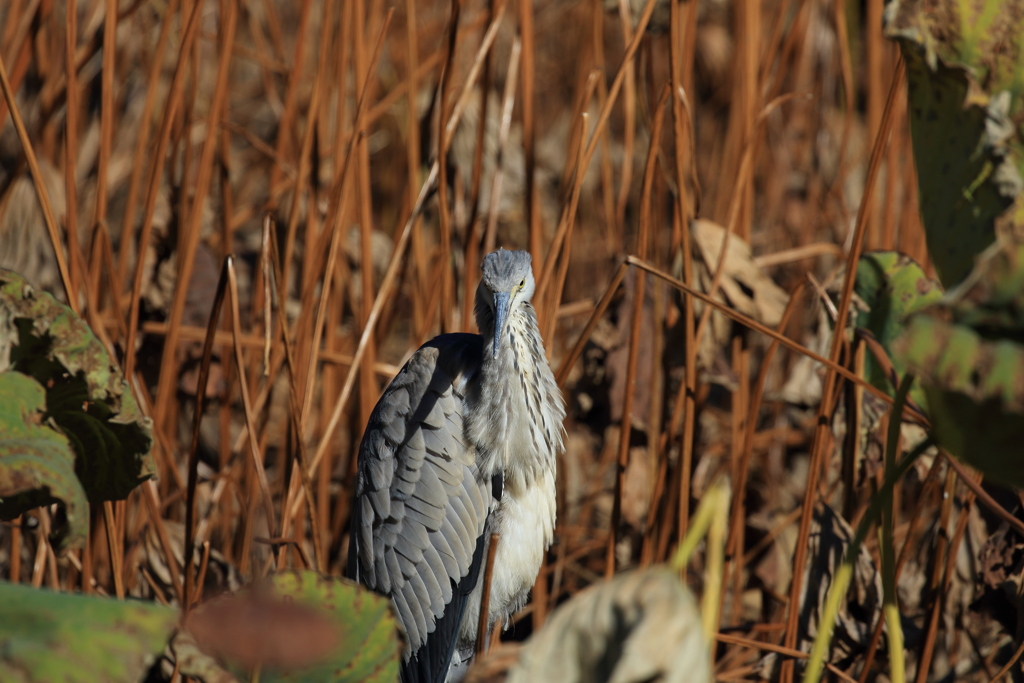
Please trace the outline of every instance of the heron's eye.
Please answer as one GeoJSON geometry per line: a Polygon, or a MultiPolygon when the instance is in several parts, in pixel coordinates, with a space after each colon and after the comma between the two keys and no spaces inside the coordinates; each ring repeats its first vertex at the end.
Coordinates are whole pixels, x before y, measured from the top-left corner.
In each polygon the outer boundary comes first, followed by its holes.
{"type": "Polygon", "coordinates": [[[525,287],[525,278],[519,283],[519,287],[521,288],[525,287]]]}

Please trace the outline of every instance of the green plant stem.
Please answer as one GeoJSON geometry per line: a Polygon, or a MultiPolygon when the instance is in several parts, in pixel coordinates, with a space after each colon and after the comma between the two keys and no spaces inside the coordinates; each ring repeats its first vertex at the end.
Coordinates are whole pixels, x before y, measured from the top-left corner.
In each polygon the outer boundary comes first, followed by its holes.
{"type": "MultiPolygon", "coordinates": [[[[824,607],[819,629],[813,645],[803,678],[803,683],[817,683],[822,675],[840,604],[849,587],[853,572],[853,566],[860,548],[870,528],[881,516],[886,500],[890,506],[895,485],[917,459],[933,442],[930,435],[897,464],[893,463],[890,469],[888,453],[892,452],[895,461],[894,444],[887,444],[886,470],[884,483],[872,500],[846,550],[843,562],[834,575],[824,607]]],[[[912,376],[908,373],[898,391],[890,417],[899,430],[900,420],[912,376]]],[[[902,632],[899,628],[898,611],[895,612],[900,654],[902,656],[902,632]]],[[[895,645],[890,627],[890,649],[895,645]]]]}
{"type": "MultiPolygon", "coordinates": [[[[886,624],[889,647],[890,669],[890,676],[892,683],[905,683],[905,665],[902,629],[896,591],[895,562],[895,554],[893,533],[894,519],[894,503],[891,489],[886,495],[880,497],[882,501],[881,520],[881,542],[880,546],[883,582],[883,613],[886,624]]],[[[899,448],[902,421],[900,412],[892,412],[889,420],[884,465],[886,475],[895,471],[897,452],[899,448]]],[[[894,405],[901,410],[906,401],[914,378],[911,373],[906,373],[897,391],[894,405]]]]}
{"type": "Polygon", "coordinates": [[[695,549],[708,532],[724,498],[727,511],[730,497],[730,492],[726,483],[719,481],[711,485],[698,506],[685,537],[673,556],[670,565],[675,571],[683,571],[695,549]]]}

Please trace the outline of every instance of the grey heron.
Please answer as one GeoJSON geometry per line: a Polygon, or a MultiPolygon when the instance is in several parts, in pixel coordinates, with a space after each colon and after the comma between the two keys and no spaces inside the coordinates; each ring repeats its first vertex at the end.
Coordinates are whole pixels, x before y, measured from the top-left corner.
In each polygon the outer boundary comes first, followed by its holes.
{"type": "Polygon", "coordinates": [[[487,620],[488,630],[523,607],[553,536],[556,510],[555,491],[556,455],[563,447],[564,402],[548,363],[531,301],[535,286],[529,252],[500,249],[484,257],[475,302],[475,315],[480,334],[447,334],[436,337],[416,351],[380,397],[361,440],[351,527],[348,574],[359,582],[389,598],[406,641],[400,672],[404,683],[452,681],[463,675],[474,651],[480,613],[483,565],[491,532],[500,534],[493,568],[487,620]]]}

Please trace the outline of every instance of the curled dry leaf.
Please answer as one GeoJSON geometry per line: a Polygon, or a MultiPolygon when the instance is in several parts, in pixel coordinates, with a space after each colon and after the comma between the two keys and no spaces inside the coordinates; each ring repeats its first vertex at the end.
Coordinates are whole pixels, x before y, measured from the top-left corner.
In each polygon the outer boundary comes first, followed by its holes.
{"type": "Polygon", "coordinates": [[[586,589],[557,610],[543,628],[532,637],[524,647],[519,661],[508,677],[509,683],[525,683],[535,681],[633,683],[656,680],[666,683],[712,681],[708,645],[703,634],[699,612],[693,596],[675,573],[665,566],[619,574],[611,580],[586,589]]]}
{"type": "MultiPolygon", "coordinates": [[[[730,235],[722,266],[722,271],[715,299],[767,326],[774,327],[778,325],[789,299],[788,294],[782,289],[754,262],[749,245],[736,235],[730,235]]],[[[709,293],[726,237],[726,229],[705,219],[696,219],[690,225],[696,284],[701,291],[709,293]]],[[[713,312],[700,344],[698,360],[703,370],[712,368],[716,352],[730,339],[733,322],[720,313],[713,312]]],[[[673,268],[674,276],[682,278],[682,256],[678,253],[673,268]]],[[[703,309],[703,304],[697,301],[695,309],[699,315],[703,309]]]]}

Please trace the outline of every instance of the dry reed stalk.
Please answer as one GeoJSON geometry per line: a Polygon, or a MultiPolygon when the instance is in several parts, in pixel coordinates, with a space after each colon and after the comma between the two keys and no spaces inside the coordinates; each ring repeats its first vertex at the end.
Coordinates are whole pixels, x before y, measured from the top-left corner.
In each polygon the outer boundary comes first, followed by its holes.
{"type": "MultiPolygon", "coordinates": [[[[343,227],[341,222],[345,214],[346,182],[360,135],[350,138],[341,170],[332,186],[332,201],[325,223],[325,234],[330,236],[327,260],[322,278],[322,288],[313,325],[312,340],[308,348],[309,360],[301,386],[305,387],[303,396],[300,426],[305,429],[312,401],[316,374],[316,369],[332,278],[335,272],[343,227]]],[[[370,242],[370,231],[363,229],[362,234],[363,260],[363,286],[370,289],[364,289],[364,306],[366,305],[365,292],[372,292],[372,270],[367,253],[370,242]]],[[[367,73],[362,82],[355,117],[356,129],[361,125],[371,79],[367,73]]],[[[375,68],[383,47],[383,42],[392,15],[390,11],[379,34],[370,68],[375,68]]],[[[368,366],[364,359],[361,374],[372,377],[372,361],[368,366]]],[[[372,329],[366,328],[367,322],[363,319],[362,324],[371,334],[368,345],[372,343],[372,329]]]]}
{"type": "MultiPolygon", "coordinates": [[[[225,261],[231,304],[231,317],[232,329],[235,336],[234,352],[236,365],[247,430],[249,434],[249,444],[253,467],[256,473],[269,529],[276,527],[276,517],[273,507],[273,502],[261,452],[257,446],[255,437],[256,433],[253,410],[245,377],[243,354],[241,345],[238,339],[241,327],[240,322],[237,280],[232,256],[228,256],[225,261]]],[[[312,505],[310,510],[316,510],[312,505]]]]}
{"type": "MultiPolygon", "coordinates": [[[[303,51],[307,43],[306,36],[309,29],[309,22],[313,3],[312,0],[304,0],[299,6],[299,16],[295,38],[294,50],[283,103],[283,107],[274,148],[274,157],[283,159],[288,157],[291,144],[290,136],[297,114],[297,104],[298,87],[302,83],[303,51]]],[[[277,164],[271,167],[270,187],[275,187],[280,179],[283,168],[277,164]]],[[[331,17],[329,9],[326,5],[323,12],[323,19],[331,17]]],[[[264,6],[273,7],[268,1],[264,6]]],[[[299,186],[293,191],[298,192],[299,186]]],[[[330,22],[324,21],[325,26],[330,22]]],[[[271,21],[270,26],[276,25],[271,21]]]]}
{"type": "Polygon", "coordinates": [[[63,286],[69,306],[78,314],[79,308],[75,289],[71,280],[67,262],[65,258],[51,202],[45,186],[34,150],[26,129],[15,102],[15,96],[2,58],[0,58],[0,87],[14,126],[31,172],[34,185],[42,210],[60,273],[63,286]]]}
{"type": "Polygon", "coordinates": [[[485,651],[485,641],[487,637],[490,595],[494,565],[497,549],[500,539],[500,535],[492,532],[489,537],[489,543],[488,552],[485,564],[480,605],[475,653],[479,656],[485,651]]]}
{"type": "MultiPolygon", "coordinates": [[[[938,474],[941,466],[944,462],[944,458],[940,455],[934,459],[924,482],[926,489],[918,500],[911,518],[909,528],[896,565],[896,580],[899,581],[900,573],[905,563],[910,557],[915,531],[924,507],[923,503],[927,498],[926,492],[938,487],[938,474]]],[[[871,672],[877,650],[880,643],[883,630],[884,619],[879,619],[876,625],[868,648],[864,656],[861,675],[857,683],[864,683],[871,672]]]]}
{"type": "MultiPolygon", "coordinates": [[[[164,51],[173,22],[168,19],[161,23],[161,29],[154,49],[152,62],[147,75],[147,86],[133,158],[133,168],[140,169],[144,167],[144,160],[149,147],[150,126],[158,92],[164,51]]],[[[132,242],[130,238],[135,224],[139,188],[144,175],[137,171],[131,174],[121,229],[121,241],[118,256],[117,275],[115,291],[120,291],[124,284],[127,271],[132,242]]],[[[174,16],[178,10],[179,0],[169,0],[164,14],[167,19],[174,16]]],[[[136,251],[136,260],[141,261],[143,257],[145,246],[140,236],[136,251]]]]}
{"type": "MultiPolygon", "coordinates": [[[[352,362],[356,365],[360,363],[368,344],[370,330],[374,327],[395,280],[410,237],[414,219],[423,208],[439,176],[440,162],[435,161],[427,178],[421,187],[417,200],[397,242],[388,268],[384,276],[368,320],[362,331],[352,362]]],[[[479,73],[483,58],[495,39],[501,15],[489,27],[481,44],[462,90],[444,129],[442,138],[451,136],[457,126],[467,99],[479,73]]],[[[313,459],[311,469],[316,468],[329,445],[354,384],[355,372],[350,370],[313,459]]]]}
{"type": "MultiPolygon", "coordinates": [[[[974,498],[974,492],[970,491],[962,503],[953,535],[949,540],[945,555],[937,555],[934,566],[933,581],[941,577],[941,582],[935,581],[935,588],[932,592],[932,608],[924,643],[918,664],[918,673],[915,683],[924,683],[927,679],[938,634],[939,619],[954,576],[957,555],[967,527],[974,498]],[[945,565],[940,561],[943,556],[946,560],[945,565]]],[[[980,483],[980,473],[974,483],[980,483]]],[[[949,464],[953,464],[952,459],[948,458],[949,464]]],[[[960,480],[966,482],[967,477],[960,480]]],[[[948,529],[947,525],[942,529],[948,529]]]]}
{"type": "MultiPolygon", "coordinates": [[[[360,267],[362,300],[359,307],[360,324],[365,325],[374,301],[374,292],[372,246],[373,221],[368,140],[359,120],[361,113],[362,103],[371,97],[374,80],[372,76],[376,71],[385,36],[395,8],[389,9],[372,56],[366,54],[367,47],[362,37],[365,26],[365,0],[357,0],[353,5],[354,15],[352,43],[355,57],[353,64],[357,91],[361,93],[353,127],[356,143],[356,189],[359,209],[358,222],[360,233],[360,267]]],[[[360,386],[360,420],[365,424],[379,395],[380,388],[372,371],[376,358],[376,347],[372,330],[366,354],[363,359],[359,378],[360,386]]]]}
{"type": "MultiPolygon", "coordinates": [[[[677,543],[681,543],[689,526],[690,491],[697,388],[696,364],[697,352],[695,329],[695,312],[693,299],[686,296],[683,309],[684,343],[686,349],[685,376],[677,397],[675,410],[667,432],[667,443],[672,444],[678,413],[682,412],[681,452],[677,470],[677,481],[673,495],[678,512],[676,530],[677,543]]],[[[682,97],[672,96],[674,156],[674,177],[676,188],[676,202],[673,213],[673,247],[681,250],[683,261],[683,282],[690,287],[695,283],[693,269],[689,225],[692,216],[685,185],[685,131],[687,124],[692,132],[693,123],[684,115],[682,97]]],[[[685,96],[689,79],[692,75],[694,44],[688,41],[689,49],[681,55],[678,51],[683,33],[683,17],[679,3],[672,3],[670,10],[670,81],[673,94],[685,96]]],[[[664,525],[663,541],[659,545],[657,557],[667,558],[666,543],[670,526],[664,525]]],[[[696,24],[696,6],[689,7],[686,27],[696,24]]],[[[687,28],[687,36],[692,37],[693,33],[687,28]]],[[[690,155],[696,154],[696,149],[691,148],[690,155]]]]}
{"type": "MultiPolygon", "coordinates": [[[[331,43],[330,38],[335,5],[333,0],[327,0],[323,8],[324,18],[320,35],[319,52],[307,117],[307,126],[301,142],[299,157],[296,164],[298,174],[292,189],[292,199],[289,209],[286,227],[285,247],[282,262],[282,277],[278,284],[280,301],[286,301],[291,287],[291,271],[293,267],[300,209],[308,178],[312,172],[310,160],[313,152],[314,135],[318,127],[314,123],[319,117],[324,97],[324,82],[327,77],[327,61],[331,43]]],[[[303,300],[309,295],[313,286],[315,268],[308,267],[310,260],[314,260],[321,251],[318,247],[313,254],[305,254],[303,273],[299,279],[298,289],[303,300]]],[[[304,318],[309,314],[307,307],[303,307],[295,332],[296,336],[304,334],[308,323],[304,318]]],[[[341,198],[334,195],[327,213],[338,212],[337,203],[341,198]]],[[[311,222],[314,211],[311,206],[307,211],[311,222]]],[[[321,245],[316,241],[306,241],[307,250],[311,244],[321,245]]],[[[311,237],[311,231],[307,228],[306,236],[311,237]]],[[[300,343],[298,348],[305,349],[306,345],[300,343]]],[[[329,237],[330,233],[325,231],[323,238],[329,237]]],[[[305,353],[303,349],[300,353],[300,360],[305,353]]]]}
{"type": "MultiPolygon", "coordinates": [[[[296,427],[299,441],[304,442],[306,421],[311,403],[316,374],[316,368],[332,277],[335,270],[339,245],[338,235],[342,232],[340,223],[329,221],[324,228],[331,233],[331,245],[323,277],[322,290],[314,325],[305,382],[306,389],[296,427]]],[[[322,572],[326,569],[325,559],[321,546],[321,537],[318,521],[315,515],[317,509],[312,491],[311,480],[314,472],[305,461],[305,444],[301,443],[298,450],[299,456],[300,479],[305,493],[314,535],[315,561],[322,572]]],[[[334,186],[334,194],[342,193],[356,142],[359,136],[354,136],[350,140],[343,167],[334,186]]],[[[364,110],[371,79],[368,72],[361,86],[360,95],[355,115],[355,125],[358,130],[364,110]]],[[[375,69],[393,13],[389,12],[383,23],[370,64],[370,70],[375,69]]],[[[285,536],[295,507],[288,504],[293,498],[290,490],[283,507],[281,536],[285,536]]],[[[367,274],[372,275],[371,261],[366,256],[370,239],[369,230],[363,230],[364,257],[363,267],[365,287],[367,274]]],[[[362,375],[371,377],[372,365],[365,360],[362,375]]],[[[345,214],[340,206],[336,214],[339,218],[345,214]]],[[[364,330],[373,333],[368,323],[364,323],[364,330]]],[[[357,369],[354,365],[349,371],[350,375],[357,369]]]]}
{"type": "Polygon", "coordinates": [[[655,7],[655,0],[648,0],[637,23],[636,35],[633,40],[627,47],[621,63],[608,93],[608,98],[602,107],[582,156],[582,162],[577,165],[577,172],[568,208],[563,211],[560,222],[540,276],[537,280],[536,297],[541,300],[549,283],[562,248],[564,239],[569,227],[570,216],[574,216],[577,206],[584,173],[589,166],[610,116],[612,107],[616,100],[626,73],[630,68],[641,39],[655,7]]]}
{"type": "MultiPolygon", "coordinates": [[[[864,192],[847,260],[846,273],[832,339],[829,357],[834,363],[838,361],[845,335],[846,324],[852,299],[857,264],[865,238],[867,217],[872,206],[873,189],[892,123],[892,115],[899,86],[903,78],[902,61],[901,66],[893,79],[881,124],[873,149],[864,192]]],[[[815,433],[794,562],[794,566],[803,567],[807,559],[807,547],[814,505],[818,495],[817,487],[825,451],[827,423],[825,419],[828,403],[826,398],[835,393],[838,374],[831,372],[826,374],[819,413],[819,423],[815,433]]],[[[790,590],[785,645],[790,648],[795,644],[797,636],[798,607],[802,586],[802,573],[794,572],[790,590]]],[[[792,662],[784,662],[781,671],[781,680],[785,683],[792,682],[793,671],[792,662]]]]}
{"type": "MultiPolygon", "coordinates": [[[[418,190],[421,165],[420,152],[420,130],[418,124],[418,105],[416,100],[419,80],[419,50],[416,21],[416,0],[406,0],[406,52],[408,63],[404,92],[406,96],[407,123],[406,130],[406,152],[407,174],[405,203],[409,212],[415,203],[418,190]]],[[[413,261],[413,276],[419,292],[427,292],[427,264],[425,247],[420,222],[417,216],[413,223],[411,252],[413,261]]],[[[426,335],[427,319],[421,306],[415,306],[413,310],[414,320],[414,337],[419,338],[426,335]]]]}
{"type": "MultiPolygon", "coordinates": [[[[475,276],[476,264],[479,260],[479,237],[477,233],[478,227],[484,156],[488,134],[488,122],[491,116],[492,68],[493,54],[489,51],[485,57],[479,84],[480,101],[468,196],[465,200],[468,204],[468,215],[463,222],[470,235],[466,238],[463,252],[464,266],[462,275],[463,297],[461,316],[458,327],[463,332],[471,332],[473,323],[472,309],[475,299],[471,292],[475,293],[472,280],[475,276]]],[[[487,13],[488,21],[493,21],[499,8],[504,10],[504,3],[500,1],[487,0],[487,13]]],[[[492,196],[487,216],[496,215],[500,199],[492,196]]],[[[453,296],[458,297],[457,290],[453,296]]],[[[499,143],[499,150],[503,149],[499,143]]]]}
{"type": "MultiPolygon", "coordinates": [[[[623,88],[623,117],[624,121],[623,138],[623,156],[619,192],[615,202],[614,223],[620,231],[624,230],[627,203],[630,199],[633,167],[631,161],[634,155],[637,101],[636,73],[632,70],[627,72],[623,88]]],[[[628,45],[632,39],[631,18],[627,0],[619,0],[618,6],[624,44],[628,45]]],[[[657,147],[653,142],[660,139],[651,132],[652,147],[657,147]]]]}
{"type": "MultiPolygon", "coordinates": [[[[188,477],[186,496],[184,558],[185,579],[181,602],[183,610],[187,613],[193,602],[194,580],[192,566],[192,558],[194,543],[195,515],[195,493],[198,482],[198,474],[200,429],[212,355],[213,340],[220,317],[220,313],[228,283],[228,260],[226,259],[222,267],[208,325],[197,382],[196,399],[193,421],[187,471],[188,477]]],[[[155,521],[161,516],[151,510],[151,518],[155,521]]]]}
{"type": "MultiPolygon", "coordinates": [[[[614,181],[613,177],[611,153],[611,135],[607,126],[595,131],[594,140],[600,140],[601,152],[599,160],[600,199],[603,206],[603,220],[605,228],[605,247],[610,253],[614,253],[614,236],[617,230],[614,193],[612,189],[614,181]]],[[[593,0],[591,4],[592,17],[591,48],[593,55],[593,68],[603,73],[606,69],[604,53],[604,13],[603,0],[593,0]]],[[[603,111],[609,104],[609,93],[605,78],[599,78],[596,84],[597,106],[603,111]]],[[[577,165],[577,175],[581,175],[589,167],[589,163],[581,167],[577,165]]],[[[589,101],[585,101],[584,107],[589,106],[589,101]]],[[[556,299],[552,305],[558,305],[556,299]]],[[[627,73],[632,74],[632,68],[627,73]]],[[[582,133],[586,134],[585,127],[582,133]]]]}
{"type": "MultiPolygon", "coordinates": [[[[440,253],[437,265],[437,277],[440,309],[440,328],[443,333],[454,331],[449,313],[453,309],[451,247],[451,219],[449,208],[447,173],[447,156],[451,138],[448,134],[445,126],[447,114],[452,73],[462,3],[452,0],[450,10],[444,66],[441,73],[435,96],[438,113],[436,126],[437,156],[439,167],[437,178],[440,253]]],[[[498,21],[492,20],[491,25],[497,27],[498,21]]],[[[481,57],[486,60],[487,51],[481,57]]]]}
{"type": "MultiPolygon", "coordinates": [[[[31,57],[30,32],[33,23],[40,8],[41,0],[29,0],[29,4],[22,9],[18,3],[9,9],[8,22],[2,44],[11,46],[11,54],[5,56],[0,54],[0,62],[13,63],[13,68],[10,75],[11,91],[17,92],[28,69],[31,57]]],[[[0,103],[0,124],[8,112],[8,101],[6,97],[0,103]]]]}
{"type": "MultiPolygon", "coordinates": [[[[615,572],[615,552],[617,532],[621,517],[622,497],[628,463],[634,393],[640,342],[640,329],[644,307],[645,279],[643,271],[638,271],[634,282],[625,390],[617,458],[617,465],[611,522],[606,553],[605,577],[610,578],[615,572]]],[[[655,177],[657,145],[651,143],[646,159],[641,196],[641,210],[635,255],[642,260],[647,258],[651,220],[651,197],[655,177]]],[[[652,141],[659,140],[664,119],[665,110],[670,91],[666,85],[660,96],[653,120],[651,137],[652,141]]]]}
{"type": "MultiPolygon", "coordinates": [[[[503,94],[498,139],[498,147],[501,151],[508,143],[511,126],[516,87],[518,83],[518,73],[522,44],[518,35],[513,42],[506,78],[506,86],[503,94]]],[[[469,239],[464,277],[464,308],[463,319],[465,327],[472,318],[472,304],[476,298],[469,293],[476,291],[477,275],[479,260],[479,242],[475,229],[478,222],[474,221],[473,230],[469,239]]],[[[491,199],[483,241],[483,253],[488,254],[497,248],[497,233],[498,211],[501,199],[504,166],[500,158],[493,175],[490,195],[491,199]]],[[[486,126],[480,124],[480,130],[485,130],[486,126]]]]}
{"type": "MultiPolygon", "coordinates": [[[[135,343],[138,324],[145,251],[150,242],[154,214],[167,151],[177,110],[181,105],[184,94],[186,56],[198,30],[199,2],[189,15],[183,31],[182,41],[167,98],[157,144],[153,157],[145,199],[143,222],[139,232],[135,269],[132,284],[128,331],[126,345],[125,376],[131,379],[135,366],[135,343]]],[[[153,415],[156,420],[157,429],[162,430],[163,410],[156,410],[153,415]]],[[[126,248],[127,240],[122,245],[122,251],[126,248]]]]}
{"type": "MultiPolygon", "coordinates": [[[[108,179],[111,151],[113,144],[114,112],[114,80],[116,65],[115,59],[116,55],[115,37],[117,30],[117,0],[105,0],[104,13],[104,24],[103,59],[101,71],[100,138],[97,166],[96,206],[93,220],[97,230],[103,230],[106,237],[106,248],[110,248],[109,233],[106,225],[108,201],[108,179]]],[[[110,280],[112,288],[120,288],[121,280],[110,280]]],[[[99,298],[95,292],[93,298],[99,298]]]]}
{"type": "MultiPolygon", "coordinates": [[[[546,324],[544,337],[553,341],[555,336],[555,327],[557,320],[557,309],[561,302],[571,254],[572,243],[571,239],[574,228],[577,222],[576,211],[586,167],[585,148],[581,145],[578,151],[579,155],[576,161],[576,180],[568,209],[565,214],[565,229],[563,237],[563,246],[558,265],[558,271],[555,275],[556,284],[549,297],[544,318],[546,324]]],[[[584,135],[588,128],[589,118],[589,112],[583,112],[579,126],[584,135]]],[[[546,351],[549,359],[554,350],[554,344],[549,342],[546,351]]]]}
{"type": "MultiPolygon", "coordinates": [[[[533,16],[534,12],[533,0],[519,0],[519,36],[522,42],[521,63],[520,67],[522,71],[520,101],[522,135],[525,155],[526,213],[528,220],[529,238],[528,247],[534,261],[540,264],[542,253],[542,227],[540,221],[540,203],[537,196],[536,177],[536,166],[535,91],[536,72],[535,67],[535,33],[533,16]]],[[[543,621],[543,616],[534,622],[538,624],[543,621]]]]}
{"type": "MultiPolygon", "coordinates": [[[[746,205],[742,199],[730,204],[725,232],[713,273],[708,295],[713,298],[717,294],[724,269],[727,252],[732,234],[740,232],[741,216],[746,205]]],[[[756,148],[756,133],[752,132],[747,138],[747,143],[744,145],[733,191],[733,195],[745,197],[752,188],[753,160],[756,148]]],[[[796,96],[781,96],[770,102],[759,112],[754,127],[754,131],[760,130],[770,113],[786,101],[796,96]]],[[[706,307],[700,317],[694,336],[694,345],[699,348],[705,331],[710,319],[711,309],[706,307]]]]}
{"type": "MultiPolygon", "coordinates": [[[[738,470],[732,479],[736,491],[745,491],[752,457],[754,437],[769,371],[780,344],[778,340],[773,339],[761,361],[761,365],[754,383],[754,388],[746,406],[746,420],[743,426],[741,449],[738,456],[738,470]]],[[[726,569],[734,578],[734,594],[738,595],[742,588],[742,578],[746,560],[743,551],[744,534],[743,529],[747,518],[744,496],[736,495],[732,497],[732,509],[730,514],[729,537],[725,556],[732,559],[726,569]]],[[[803,292],[805,283],[801,282],[791,294],[777,329],[779,334],[784,334],[803,292]]],[[[734,608],[733,621],[738,621],[738,603],[734,608]]]]}
{"type": "MultiPolygon", "coordinates": [[[[839,364],[784,336],[778,332],[719,302],[712,299],[702,292],[692,288],[651,265],[632,256],[626,256],[625,265],[631,265],[655,275],[676,289],[715,308],[724,315],[748,328],[777,341],[791,350],[812,359],[837,375],[862,387],[887,404],[892,405],[892,399],[888,394],[839,364]]],[[[909,404],[904,411],[905,418],[922,424],[926,419],[909,404]]]]}
{"type": "MultiPolygon", "coordinates": [[[[67,291],[68,299],[78,299],[82,265],[78,260],[77,195],[77,185],[76,176],[79,118],[79,91],[75,61],[78,28],[77,19],[78,15],[77,0],[66,0],[65,43],[65,64],[66,92],[64,148],[66,209],[64,224],[69,257],[68,264],[71,289],[67,291]]],[[[62,250],[60,246],[54,245],[58,252],[62,250]]]]}

